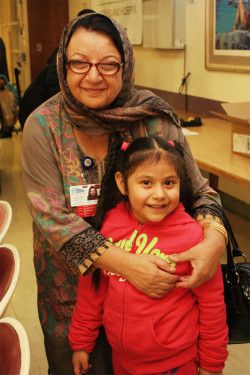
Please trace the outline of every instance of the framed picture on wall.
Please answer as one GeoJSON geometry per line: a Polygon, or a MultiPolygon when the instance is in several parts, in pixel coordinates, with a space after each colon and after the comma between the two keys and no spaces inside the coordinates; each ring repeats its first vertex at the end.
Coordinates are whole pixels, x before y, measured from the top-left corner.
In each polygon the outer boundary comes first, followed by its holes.
{"type": "Polygon", "coordinates": [[[230,71],[250,73],[250,0],[206,0],[206,30],[205,34],[206,54],[206,69],[213,70],[230,71]]]}

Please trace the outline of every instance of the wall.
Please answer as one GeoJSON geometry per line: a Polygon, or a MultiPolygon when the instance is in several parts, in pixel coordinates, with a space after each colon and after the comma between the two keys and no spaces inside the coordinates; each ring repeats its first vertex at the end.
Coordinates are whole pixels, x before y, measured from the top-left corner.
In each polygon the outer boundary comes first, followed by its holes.
{"type": "Polygon", "coordinates": [[[161,89],[167,91],[178,92],[183,75],[184,67],[184,61],[186,56],[186,72],[192,72],[188,82],[188,94],[191,95],[220,101],[233,102],[249,101],[250,74],[216,71],[209,71],[205,69],[205,0],[197,0],[187,1],[186,6],[186,51],[157,50],[151,49],[145,49],[139,46],[135,47],[136,66],[135,73],[135,81],[138,85],[161,89]]]}
{"type": "Polygon", "coordinates": [[[68,0],[69,6],[69,18],[70,20],[74,18],[75,18],[79,11],[80,11],[87,8],[91,8],[91,0],[68,0]]]}

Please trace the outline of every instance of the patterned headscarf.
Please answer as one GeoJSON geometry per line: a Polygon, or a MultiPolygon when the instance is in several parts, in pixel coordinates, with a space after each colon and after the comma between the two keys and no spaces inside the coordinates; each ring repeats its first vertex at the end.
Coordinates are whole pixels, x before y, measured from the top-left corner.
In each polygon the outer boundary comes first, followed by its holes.
{"type": "Polygon", "coordinates": [[[113,20],[103,15],[96,13],[79,16],[72,21],[64,28],[59,47],[57,58],[57,67],[59,83],[62,93],[62,102],[65,110],[73,125],[79,128],[83,128],[86,132],[94,134],[105,132],[120,131],[124,131],[137,121],[142,120],[148,117],[158,116],[171,118],[172,122],[178,123],[177,117],[169,105],[160,98],[151,92],[146,90],[137,91],[134,87],[134,60],[133,49],[125,31],[120,25],[113,20]],[[95,17],[96,15],[100,16],[107,20],[111,21],[118,32],[122,41],[125,59],[123,70],[123,76],[122,87],[118,96],[109,108],[101,109],[90,109],[76,99],[72,94],[67,84],[65,71],[66,61],[66,48],[72,33],[72,29],[78,21],[85,17],[95,17]]]}

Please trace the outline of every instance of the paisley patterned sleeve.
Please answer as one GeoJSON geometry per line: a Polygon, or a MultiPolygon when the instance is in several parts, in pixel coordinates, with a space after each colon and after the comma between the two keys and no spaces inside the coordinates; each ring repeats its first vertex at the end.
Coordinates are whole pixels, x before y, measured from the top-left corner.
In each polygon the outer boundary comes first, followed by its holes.
{"type": "Polygon", "coordinates": [[[46,243],[49,248],[71,269],[83,273],[90,268],[93,262],[103,253],[108,249],[108,241],[98,232],[80,217],[76,215],[73,209],[70,205],[67,190],[63,181],[65,173],[64,166],[62,162],[62,151],[60,148],[60,137],[56,138],[51,132],[47,122],[52,121],[50,116],[40,116],[37,114],[32,114],[26,122],[23,133],[22,156],[23,177],[28,208],[33,218],[33,227],[36,234],[36,242],[42,243],[46,243]]]}

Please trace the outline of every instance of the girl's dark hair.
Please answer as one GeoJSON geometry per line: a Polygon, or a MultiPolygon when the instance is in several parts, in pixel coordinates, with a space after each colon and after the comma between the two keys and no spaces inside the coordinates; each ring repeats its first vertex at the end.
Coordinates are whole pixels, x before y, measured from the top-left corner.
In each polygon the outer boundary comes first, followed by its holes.
{"type": "Polygon", "coordinates": [[[79,27],[82,27],[86,29],[86,30],[100,32],[104,33],[110,37],[113,41],[117,49],[121,56],[122,62],[123,64],[125,61],[125,57],[122,40],[118,31],[112,22],[109,18],[103,15],[93,12],[84,17],[79,19],[72,28],[68,38],[68,44],[73,34],[79,27]]]}
{"type": "Polygon", "coordinates": [[[106,162],[105,169],[105,173],[103,177],[101,182],[100,193],[96,210],[96,214],[95,217],[89,218],[87,220],[95,229],[100,230],[103,222],[104,217],[106,212],[115,206],[123,197],[117,187],[115,179],[115,174],[119,167],[119,161],[121,157],[121,145],[123,140],[120,133],[115,133],[110,136],[109,145],[108,156],[106,162]]]}
{"type": "MultiPolygon", "coordinates": [[[[122,138],[120,133],[115,133],[110,136],[109,145],[108,156],[105,167],[105,173],[102,179],[101,184],[101,188],[95,216],[86,219],[95,229],[100,230],[103,222],[104,217],[106,212],[115,206],[122,198],[120,192],[117,187],[115,179],[115,173],[118,169],[118,162],[120,157],[121,151],[122,138]]],[[[100,275],[100,269],[98,269],[93,272],[93,283],[95,288],[98,289],[99,285],[100,275]]]]}

